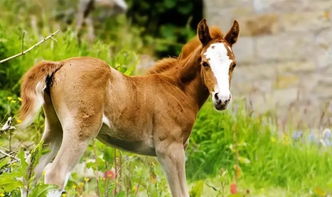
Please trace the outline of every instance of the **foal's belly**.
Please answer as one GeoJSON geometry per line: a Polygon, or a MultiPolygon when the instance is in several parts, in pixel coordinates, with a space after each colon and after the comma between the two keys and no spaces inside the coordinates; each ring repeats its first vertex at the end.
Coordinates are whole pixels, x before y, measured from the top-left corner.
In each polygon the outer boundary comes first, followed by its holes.
{"type": "Polygon", "coordinates": [[[136,140],[130,139],[126,139],[122,138],[117,135],[117,134],[122,131],[119,131],[114,128],[110,128],[107,124],[103,124],[97,137],[97,139],[106,144],[109,145],[113,146],[113,147],[140,154],[145,155],[155,156],[156,155],[155,150],[153,146],[152,139],[149,138],[149,137],[136,140]]]}

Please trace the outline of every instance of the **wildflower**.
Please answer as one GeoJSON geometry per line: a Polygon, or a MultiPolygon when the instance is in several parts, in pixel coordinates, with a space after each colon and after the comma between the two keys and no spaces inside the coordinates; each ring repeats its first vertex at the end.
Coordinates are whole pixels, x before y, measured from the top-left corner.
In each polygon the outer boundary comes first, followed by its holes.
{"type": "Polygon", "coordinates": [[[78,186],[81,188],[83,188],[84,184],[83,182],[79,182],[78,186]]]}
{"type": "Polygon", "coordinates": [[[230,193],[232,194],[236,194],[237,192],[237,187],[236,183],[232,183],[230,186],[230,193]]]}
{"type": "Polygon", "coordinates": [[[276,142],[276,138],[275,137],[271,137],[270,140],[272,143],[276,142]]]}
{"type": "Polygon", "coordinates": [[[10,101],[14,99],[12,98],[14,97],[8,96],[7,99],[8,100],[10,101]]]}
{"type": "Polygon", "coordinates": [[[21,103],[22,102],[22,98],[20,97],[18,97],[18,99],[21,103]]]}
{"type": "Polygon", "coordinates": [[[317,144],[318,143],[315,135],[314,131],[311,131],[308,136],[307,138],[307,142],[313,144],[317,144]]]}
{"type": "Polygon", "coordinates": [[[133,186],[132,190],[134,190],[132,191],[136,193],[138,190],[138,186],[133,186]]]}
{"type": "Polygon", "coordinates": [[[296,141],[301,140],[299,139],[303,136],[303,132],[300,130],[296,131],[295,131],[292,136],[293,140],[296,141]]]}
{"type": "Polygon", "coordinates": [[[322,137],[320,141],[323,146],[332,146],[332,131],[329,129],[325,129],[322,134],[322,137]]]}
{"type": "Polygon", "coordinates": [[[88,182],[90,179],[87,177],[85,177],[84,180],[86,182],[88,182]]]}
{"type": "Polygon", "coordinates": [[[284,134],[282,141],[283,144],[285,145],[289,145],[290,144],[290,140],[289,136],[285,135],[284,134]]]}
{"type": "Polygon", "coordinates": [[[240,167],[241,166],[235,165],[233,167],[234,169],[236,178],[240,178],[242,173],[242,171],[240,167]]]}
{"type": "Polygon", "coordinates": [[[4,193],[0,193],[0,197],[4,197],[6,195],[4,193]]]}
{"type": "Polygon", "coordinates": [[[157,182],[156,175],[152,174],[151,176],[150,174],[150,180],[152,184],[155,184],[157,182]]]}
{"type": "Polygon", "coordinates": [[[104,178],[113,180],[114,179],[115,179],[117,175],[114,168],[113,168],[110,170],[105,171],[104,176],[104,178]]]}

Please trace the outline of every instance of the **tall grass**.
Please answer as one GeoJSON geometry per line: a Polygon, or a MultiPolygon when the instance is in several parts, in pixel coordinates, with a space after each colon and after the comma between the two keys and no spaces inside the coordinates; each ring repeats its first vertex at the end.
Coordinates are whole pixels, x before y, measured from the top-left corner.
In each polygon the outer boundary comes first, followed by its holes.
{"type": "Polygon", "coordinates": [[[332,191],[332,148],[321,147],[316,144],[309,144],[304,141],[293,141],[290,136],[290,132],[279,132],[271,116],[266,114],[253,116],[249,112],[241,102],[237,102],[233,110],[220,113],[214,110],[211,103],[207,103],[200,112],[191,137],[188,153],[187,169],[187,173],[192,181],[218,175],[222,169],[231,172],[228,181],[236,179],[244,181],[257,188],[272,187],[280,187],[291,192],[297,193],[309,192],[317,188],[323,188],[327,191],[332,191]],[[240,167],[241,175],[237,175],[234,169],[237,165],[240,167]]]}

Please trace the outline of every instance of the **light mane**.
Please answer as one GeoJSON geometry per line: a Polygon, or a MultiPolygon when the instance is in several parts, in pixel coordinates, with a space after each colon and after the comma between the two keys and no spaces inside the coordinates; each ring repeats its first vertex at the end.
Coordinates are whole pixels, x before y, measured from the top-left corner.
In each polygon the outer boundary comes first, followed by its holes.
{"type": "MultiPolygon", "coordinates": [[[[190,56],[191,53],[197,48],[201,46],[201,42],[199,40],[196,36],[183,46],[180,55],[176,58],[165,58],[158,61],[156,63],[153,67],[148,70],[147,74],[156,74],[163,73],[172,69],[176,67],[176,65],[182,65],[178,63],[180,62],[178,61],[183,60],[190,56]]],[[[221,39],[223,38],[223,34],[219,27],[215,27],[217,26],[212,26],[210,29],[210,34],[212,39],[221,39]]]]}

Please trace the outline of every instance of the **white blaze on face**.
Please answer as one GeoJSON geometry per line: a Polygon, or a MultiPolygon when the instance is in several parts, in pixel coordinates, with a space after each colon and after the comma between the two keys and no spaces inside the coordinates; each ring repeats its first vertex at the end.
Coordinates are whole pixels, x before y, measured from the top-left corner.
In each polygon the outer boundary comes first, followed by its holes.
{"type": "Polygon", "coordinates": [[[227,47],[229,47],[222,43],[213,43],[215,44],[211,44],[204,54],[207,59],[211,69],[216,79],[216,84],[213,91],[212,95],[214,96],[211,98],[215,101],[214,95],[218,92],[218,96],[221,101],[225,101],[229,99],[230,99],[231,95],[229,88],[229,70],[232,63],[232,61],[228,55],[227,54],[228,52],[226,48],[227,47]]]}

